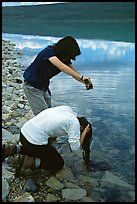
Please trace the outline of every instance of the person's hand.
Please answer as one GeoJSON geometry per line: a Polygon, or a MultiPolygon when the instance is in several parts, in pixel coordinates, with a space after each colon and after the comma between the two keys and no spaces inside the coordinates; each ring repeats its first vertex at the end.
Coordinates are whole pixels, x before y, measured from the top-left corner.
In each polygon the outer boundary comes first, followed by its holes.
{"type": "Polygon", "coordinates": [[[85,84],[86,88],[86,90],[94,89],[93,88],[93,84],[91,83],[89,84],[85,84]]]}
{"type": "Polygon", "coordinates": [[[88,124],[84,129],[81,134],[80,139],[80,144],[82,145],[83,142],[86,135],[90,130],[90,124],[88,124]]]}
{"type": "Polygon", "coordinates": [[[90,130],[90,125],[89,124],[85,127],[84,131],[86,132],[86,135],[90,130]]]}
{"type": "Polygon", "coordinates": [[[93,85],[90,78],[86,76],[83,76],[82,79],[82,81],[85,85],[87,90],[92,89],[93,89],[93,85]]]}

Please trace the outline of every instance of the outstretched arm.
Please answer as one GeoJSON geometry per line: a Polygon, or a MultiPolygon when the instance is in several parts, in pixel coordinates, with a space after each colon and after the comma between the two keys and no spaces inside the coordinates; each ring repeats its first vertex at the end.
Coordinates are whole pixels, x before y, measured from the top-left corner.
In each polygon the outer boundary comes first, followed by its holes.
{"type": "Polygon", "coordinates": [[[85,82],[86,78],[89,82],[90,83],[91,83],[90,78],[85,76],[81,76],[80,73],[79,73],[74,69],[72,65],[71,66],[71,67],[68,66],[62,62],[55,56],[52,57],[51,58],[50,56],[49,61],[57,67],[62,71],[71,76],[82,83],[84,83],[87,87],[87,84],[85,82]]]}
{"type": "Polygon", "coordinates": [[[90,125],[88,124],[82,132],[80,138],[80,144],[81,146],[86,135],[90,130],[90,125]]]}
{"type": "MultiPolygon", "coordinates": [[[[83,76],[80,77],[84,79],[80,81],[84,84],[85,84],[86,88],[87,89],[92,89],[88,87],[90,87],[90,85],[93,89],[93,85],[90,78],[89,77],[83,76]],[[88,80],[88,83],[85,81],[86,80],[88,80]],[[84,78],[86,77],[86,79],[84,78]],[[86,82],[87,83],[85,83],[85,82],[86,82]]],[[[71,63],[69,66],[69,67],[74,70],[74,71],[78,73],[75,69],[71,63]]],[[[73,78],[75,78],[77,80],[74,76],[73,78]]],[[[78,79],[78,81],[79,81],[79,80],[78,79]]]]}

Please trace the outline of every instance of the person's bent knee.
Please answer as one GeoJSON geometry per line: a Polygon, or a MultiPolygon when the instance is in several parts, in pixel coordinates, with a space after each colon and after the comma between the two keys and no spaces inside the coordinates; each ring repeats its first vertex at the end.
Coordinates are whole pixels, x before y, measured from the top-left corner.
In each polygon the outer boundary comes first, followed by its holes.
{"type": "Polygon", "coordinates": [[[61,159],[59,160],[58,161],[58,162],[54,167],[53,171],[57,171],[56,172],[63,169],[64,165],[64,161],[65,160],[61,159]]]}

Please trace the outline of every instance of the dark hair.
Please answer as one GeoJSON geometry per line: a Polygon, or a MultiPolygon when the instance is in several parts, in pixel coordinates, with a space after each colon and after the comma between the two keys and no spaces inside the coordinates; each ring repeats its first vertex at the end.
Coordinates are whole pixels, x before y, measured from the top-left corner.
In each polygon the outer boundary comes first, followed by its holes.
{"type": "Polygon", "coordinates": [[[90,148],[90,146],[92,138],[92,127],[90,123],[89,122],[90,128],[90,130],[86,135],[84,139],[82,144],[81,145],[83,150],[85,150],[89,148],[90,148]]]}
{"type": "Polygon", "coordinates": [[[86,166],[87,168],[89,167],[90,155],[90,147],[92,140],[92,127],[91,123],[89,123],[85,117],[77,117],[81,126],[85,127],[84,128],[89,124],[90,130],[86,135],[84,138],[84,139],[81,145],[83,150],[83,158],[85,161],[86,166]]]}
{"type": "Polygon", "coordinates": [[[78,121],[79,119],[80,126],[81,126],[85,128],[89,123],[85,117],[77,117],[78,121]]]}
{"type": "Polygon", "coordinates": [[[75,58],[76,56],[81,54],[80,49],[77,42],[74,38],[70,36],[67,36],[61,39],[56,43],[54,45],[55,52],[57,56],[57,57],[62,58],[68,57],[67,58],[75,60],[75,58]]]}

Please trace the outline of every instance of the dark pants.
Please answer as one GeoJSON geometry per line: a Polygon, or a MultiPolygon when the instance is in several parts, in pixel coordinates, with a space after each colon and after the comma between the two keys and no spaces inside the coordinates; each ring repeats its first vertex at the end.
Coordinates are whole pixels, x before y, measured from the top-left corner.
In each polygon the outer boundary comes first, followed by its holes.
{"type": "Polygon", "coordinates": [[[51,171],[57,171],[62,169],[64,165],[64,161],[62,157],[59,153],[54,147],[49,144],[45,145],[38,145],[32,144],[25,138],[21,132],[20,133],[20,141],[22,145],[21,148],[21,154],[27,155],[27,156],[40,158],[41,160],[40,168],[42,168],[51,171]]]}

